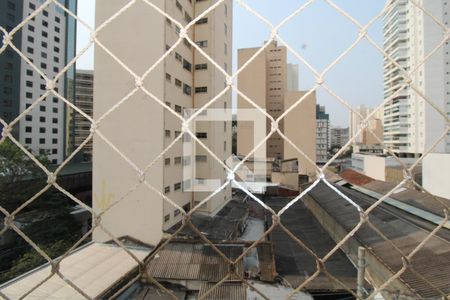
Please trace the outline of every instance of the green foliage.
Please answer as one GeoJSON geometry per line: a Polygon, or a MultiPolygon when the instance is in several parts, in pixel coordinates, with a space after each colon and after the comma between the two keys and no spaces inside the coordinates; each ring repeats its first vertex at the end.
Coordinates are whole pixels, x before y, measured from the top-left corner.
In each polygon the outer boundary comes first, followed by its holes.
{"type": "MultiPolygon", "coordinates": [[[[13,266],[6,272],[2,273],[0,276],[0,283],[5,282],[9,280],[33,269],[44,264],[46,261],[40,254],[33,249],[26,252],[13,262],[13,266]]],[[[45,245],[38,245],[47,255],[53,259],[58,257],[64,254],[64,253],[74,244],[64,240],[61,240],[45,245]]]]}
{"type": "MultiPolygon", "coordinates": [[[[11,140],[7,139],[0,144],[0,183],[14,183],[20,180],[31,179],[45,175],[38,165],[34,162],[16,145],[11,140]]],[[[35,157],[45,166],[49,166],[49,161],[45,152],[43,152],[35,157]]]]}

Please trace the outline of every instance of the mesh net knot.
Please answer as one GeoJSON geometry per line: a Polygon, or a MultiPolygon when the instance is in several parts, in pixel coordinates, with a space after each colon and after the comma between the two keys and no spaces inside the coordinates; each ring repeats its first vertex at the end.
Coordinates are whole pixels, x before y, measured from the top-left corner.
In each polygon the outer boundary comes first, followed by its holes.
{"type": "Polygon", "coordinates": [[[55,87],[55,82],[52,80],[47,80],[46,85],[46,90],[48,90],[49,91],[54,89],[55,87]]]}
{"type": "Polygon", "coordinates": [[[135,80],[135,86],[138,88],[142,88],[143,84],[143,82],[141,78],[140,77],[136,77],[135,80]]]}
{"type": "Polygon", "coordinates": [[[4,127],[1,134],[2,138],[2,139],[7,137],[10,136],[11,132],[12,132],[12,128],[8,125],[6,126],[4,126],[4,127]]]}
{"type": "Polygon", "coordinates": [[[47,184],[53,184],[55,183],[57,178],[55,174],[53,173],[49,173],[48,176],[47,180],[47,184]]]}
{"type": "MultiPolygon", "coordinates": [[[[0,50],[2,50],[8,46],[11,42],[12,41],[12,37],[9,33],[5,32],[3,34],[2,45],[2,47],[0,47],[0,50]]],[[[3,32],[3,30],[1,31],[3,32]]]]}

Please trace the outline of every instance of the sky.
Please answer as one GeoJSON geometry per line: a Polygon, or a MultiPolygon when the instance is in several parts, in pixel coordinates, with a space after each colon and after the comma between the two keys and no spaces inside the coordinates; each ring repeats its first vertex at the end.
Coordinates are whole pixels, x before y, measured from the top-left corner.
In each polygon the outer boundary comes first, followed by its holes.
{"type": "MultiPolygon", "coordinates": [[[[282,39],[311,64],[317,71],[321,72],[350,46],[358,37],[357,27],[323,0],[317,0],[280,29],[279,33],[282,39]]],[[[379,105],[383,99],[383,56],[371,45],[365,39],[324,76],[325,84],[338,95],[354,107],[363,104],[370,107],[379,105]]],[[[270,29],[255,16],[235,2],[233,8],[233,70],[236,70],[237,60],[237,49],[241,48],[262,46],[264,42],[270,38],[270,29]]],[[[245,0],[246,3],[274,25],[278,23],[308,1],[304,0],[245,0]]],[[[365,25],[382,11],[384,4],[383,0],[334,0],[334,2],[362,24],[365,25]]],[[[340,102],[321,87],[317,91],[317,99],[318,103],[325,106],[330,115],[332,126],[348,127],[349,112],[340,102]]],[[[288,53],[288,63],[300,64],[299,85],[301,90],[307,90],[313,87],[315,80],[310,70],[292,55],[288,53]]],[[[95,11],[95,0],[78,0],[78,16],[94,27],[95,11]]],[[[380,17],[368,30],[369,35],[382,48],[382,21],[380,17]]],[[[77,69],[93,69],[93,46],[77,61],[77,69]]],[[[79,23],[77,46],[79,51],[89,43],[89,32],[79,23]]]]}

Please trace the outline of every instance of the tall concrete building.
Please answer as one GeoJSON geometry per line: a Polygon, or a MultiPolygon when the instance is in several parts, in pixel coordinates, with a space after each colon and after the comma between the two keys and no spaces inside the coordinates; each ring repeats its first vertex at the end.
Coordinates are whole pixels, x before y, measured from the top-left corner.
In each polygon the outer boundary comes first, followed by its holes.
{"type": "MultiPolygon", "coordinates": [[[[68,63],[75,56],[76,28],[76,21],[55,4],[51,4],[31,20],[13,37],[13,41],[16,46],[25,55],[50,79],[55,77],[68,63]]],[[[24,117],[13,130],[13,134],[22,144],[30,149],[35,153],[46,151],[51,162],[55,164],[62,162],[66,154],[67,135],[66,120],[66,105],[55,96],[51,94],[24,117]]],[[[16,54],[12,48],[8,47],[0,57],[0,84],[1,94],[0,117],[9,123],[46,92],[46,83],[36,71],[16,54]]],[[[10,31],[29,15],[41,6],[44,1],[32,0],[6,0],[0,2],[0,26],[10,31]]],[[[74,68],[70,68],[58,81],[55,89],[69,101],[73,101],[74,68]]],[[[76,14],[77,0],[59,0],[65,7],[76,14]]]]}
{"type": "MultiPolygon", "coordinates": [[[[92,70],[77,70],[76,73],[75,96],[74,104],[90,117],[93,117],[93,94],[94,90],[93,83],[94,78],[92,70]]],[[[82,144],[90,134],[91,126],[91,122],[81,114],[75,111],[74,110],[72,119],[74,146],[75,148],[82,144]]],[[[92,158],[92,142],[87,143],[81,151],[83,154],[83,159],[89,162],[92,158]]]]}
{"type": "Polygon", "coordinates": [[[297,64],[292,64],[288,63],[287,66],[287,90],[290,91],[298,91],[299,89],[299,65],[297,64]]]}
{"type": "MultiPolygon", "coordinates": [[[[278,46],[276,42],[273,42],[243,70],[238,77],[238,88],[241,92],[267,111],[275,120],[285,111],[284,98],[287,88],[287,53],[285,47],[278,46]]],[[[268,140],[266,144],[267,154],[267,158],[282,158],[284,153],[284,141],[278,133],[274,133],[268,140]]],[[[246,135],[240,133],[248,132],[244,127],[250,124],[238,124],[238,154],[243,155],[247,155],[254,146],[250,142],[254,139],[246,135]]],[[[239,68],[249,60],[261,47],[256,48],[238,49],[238,66],[239,68]]],[[[238,109],[243,109],[252,108],[254,107],[240,96],[238,98],[238,109]]],[[[280,130],[284,130],[284,120],[282,120],[279,125],[280,130]]],[[[271,124],[267,121],[267,133],[271,128],[271,124]]]]}
{"type": "MultiPolygon", "coordinates": [[[[173,113],[183,116],[185,111],[202,107],[226,87],[226,77],[184,39],[149,75],[142,83],[142,87],[166,103],[172,110],[167,109],[143,92],[139,90],[101,123],[101,131],[123,154],[130,158],[139,169],[143,170],[168,147],[181,134],[183,122],[173,113]]],[[[187,211],[213,192],[191,192],[189,188],[195,184],[200,184],[206,179],[218,179],[222,185],[227,178],[223,167],[200,146],[196,147],[195,158],[183,155],[183,137],[165,152],[162,158],[155,161],[145,175],[145,179],[153,188],[142,184],[124,199],[108,211],[102,218],[102,223],[117,236],[128,235],[154,245],[158,243],[164,230],[181,221],[182,215],[178,209],[162,198],[166,197],[187,211]],[[185,169],[195,164],[196,175],[187,179],[182,175],[185,169]]],[[[138,1],[99,33],[98,39],[122,60],[136,74],[143,75],[179,38],[180,28],[173,22],[163,16],[143,1],[138,1]]],[[[94,139],[93,184],[93,206],[96,213],[104,210],[117,201],[142,178],[123,158],[97,135],[94,139]]],[[[191,39],[227,71],[231,72],[232,52],[232,0],[227,0],[197,22],[187,33],[191,39]]],[[[95,53],[94,90],[94,119],[98,118],[136,87],[135,79],[98,46],[95,53]]],[[[229,121],[211,122],[197,123],[196,136],[224,162],[231,154],[231,109],[229,121]]],[[[179,22],[185,25],[212,5],[215,1],[158,0],[152,2],[179,22]]],[[[100,24],[123,7],[128,0],[97,0],[96,5],[96,23],[100,24]]],[[[231,197],[231,189],[228,185],[224,190],[217,193],[199,210],[206,214],[215,214],[231,197]]],[[[231,108],[231,94],[224,95],[208,108],[218,109],[231,108]]],[[[94,232],[94,240],[101,241],[111,239],[102,229],[94,232]]],[[[190,140],[184,135],[185,142],[190,140]]]]}
{"type": "Polygon", "coordinates": [[[326,163],[328,160],[328,150],[331,146],[330,141],[331,143],[330,136],[330,122],[329,115],[326,111],[325,106],[317,105],[316,108],[316,121],[317,125],[316,136],[316,163],[326,163]]]}
{"type": "Polygon", "coordinates": [[[337,146],[338,147],[343,147],[349,140],[349,128],[335,127],[331,127],[330,132],[330,146],[333,147],[337,146]]]}
{"type": "Polygon", "coordinates": [[[365,106],[366,105],[361,105],[354,108],[354,109],[356,113],[350,111],[349,122],[349,137],[350,139],[356,136],[356,137],[354,141],[355,145],[356,144],[362,143],[362,138],[361,134],[357,136],[356,135],[361,128],[363,122],[365,118],[367,118],[373,111],[373,109],[365,106]]]}
{"type": "MultiPolygon", "coordinates": [[[[298,84],[293,83],[298,80],[298,66],[287,64],[287,56],[286,47],[278,46],[276,42],[271,42],[238,76],[238,88],[244,95],[248,97],[275,119],[282,115],[285,111],[306,94],[306,91],[288,91],[288,87],[293,88],[298,88],[298,84]],[[297,66],[297,72],[294,71],[297,66]]],[[[316,94],[312,93],[280,122],[279,126],[280,130],[293,141],[307,155],[313,160],[315,159],[315,110],[316,94]],[[288,129],[285,125],[290,124],[288,129]]],[[[277,133],[269,138],[266,144],[266,156],[270,159],[284,158],[283,159],[299,158],[299,172],[305,174],[311,171],[315,168],[291,147],[287,148],[287,142],[277,133]]],[[[237,139],[237,155],[247,155],[254,147],[253,125],[248,122],[238,122],[237,139]]],[[[238,49],[238,67],[243,66],[260,48],[238,49]]],[[[242,97],[238,96],[238,120],[240,115],[239,109],[249,109],[254,107],[242,97]]],[[[271,124],[267,121],[266,128],[267,135],[271,129],[271,124]]]]}
{"type": "MultiPolygon", "coordinates": [[[[438,107],[445,111],[448,117],[450,110],[450,46],[446,43],[430,57],[426,64],[421,63],[429,53],[443,40],[445,32],[437,25],[435,21],[410,1],[404,0],[390,0],[389,3],[395,3],[384,16],[384,50],[403,68],[409,72],[414,71],[411,76],[413,84],[427,97],[435,102],[438,107]]],[[[444,131],[446,127],[446,120],[418,94],[412,89],[407,87],[386,104],[384,110],[384,141],[385,145],[401,156],[416,156],[425,152],[438,138],[444,131]]],[[[401,72],[392,62],[385,58],[384,62],[385,100],[399,91],[405,82],[401,72]]],[[[431,1],[421,0],[416,3],[421,6],[438,20],[448,26],[450,19],[450,6],[447,0],[437,0],[431,1]]],[[[435,148],[434,152],[450,152],[450,139],[448,135],[446,139],[435,148]]]]}

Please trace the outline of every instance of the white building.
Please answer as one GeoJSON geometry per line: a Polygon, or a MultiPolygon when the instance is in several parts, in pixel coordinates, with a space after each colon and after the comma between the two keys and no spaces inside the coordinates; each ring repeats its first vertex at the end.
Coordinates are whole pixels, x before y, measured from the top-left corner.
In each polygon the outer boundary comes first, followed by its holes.
{"type": "MultiPolygon", "coordinates": [[[[74,55],[75,49],[76,27],[75,19],[70,17],[57,5],[51,4],[26,24],[16,38],[20,38],[18,44],[22,53],[28,57],[48,78],[53,79],[67,64],[74,55]]],[[[54,95],[50,94],[25,116],[21,119],[18,128],[12,131],[22,144],[30,149],[36,154],[42,151],[46,151],[51,163],[60,163],[64,160],[67,140],[66,119],[66,105],[54,95]]],[[[46,83],[38,72],[23,60],[17,60],[16,64],[10,67],[17,70],[10,80],[15,82],[10,93],[16,95],[11,104],[16,107],[11,117],[16,116],[29,107],[46,92],[46,83]]],[[[20,1],[8,1],[10,20],[14,18],[15,22],[19,22],[27,17],[42,5],[44,1],[32,0],[24,0],[20,1]]],[[[73,88],[74,68],[72,68],[57,81],[55,90],[69,101],[73,101],[73,88]]],[[[65,0],[61,2],[69,9],[76,13],[76,0],[65,0]]],[[[8,78],[7,73],[1,79],[8,78]]]]}
{"type": "Polygon", "coordinates": [[[448,183],[448,170],[450,170],[450,154],[446,153],[430,153],[424,157],[422,164],[423,176],[423,187],[429,192],[434,195],[448,199],[450,199],[450,186],[448,183]]]}
{"type": "MultiPolygon", "coordinates": [[[[450,110],[450,49],[447,42],[429,58],[425,64],[421,64],[427,55],[443,40],[445,32],[427,15],[410,1],[404,0],[389,0],[395,3],[384,17],[384,50],[403,68],[409,72],[414,71],[411,76],[412,82],[425,96],[431,100],[448,115],[450,110]]],[[[384,108],[384,139],[385,145],[402,156],[414,156],[422,153],[432,145],[445,130],[446,122],[444,118],[411,88],[407,87],[392,99],[384,108]]],[[[401,72],[392,62],[385,58],[384,63],[385,91],[385,99],[394,95],[402,86],[405,82],[401,72]]],[[[450,6],[447,0],[421,0],[416,3],[421,6],[438,20],[448,27],[450,6]]],[[[449,135],[445,140],[436,147],[435,152],[450,152],[449,135]]]]}

